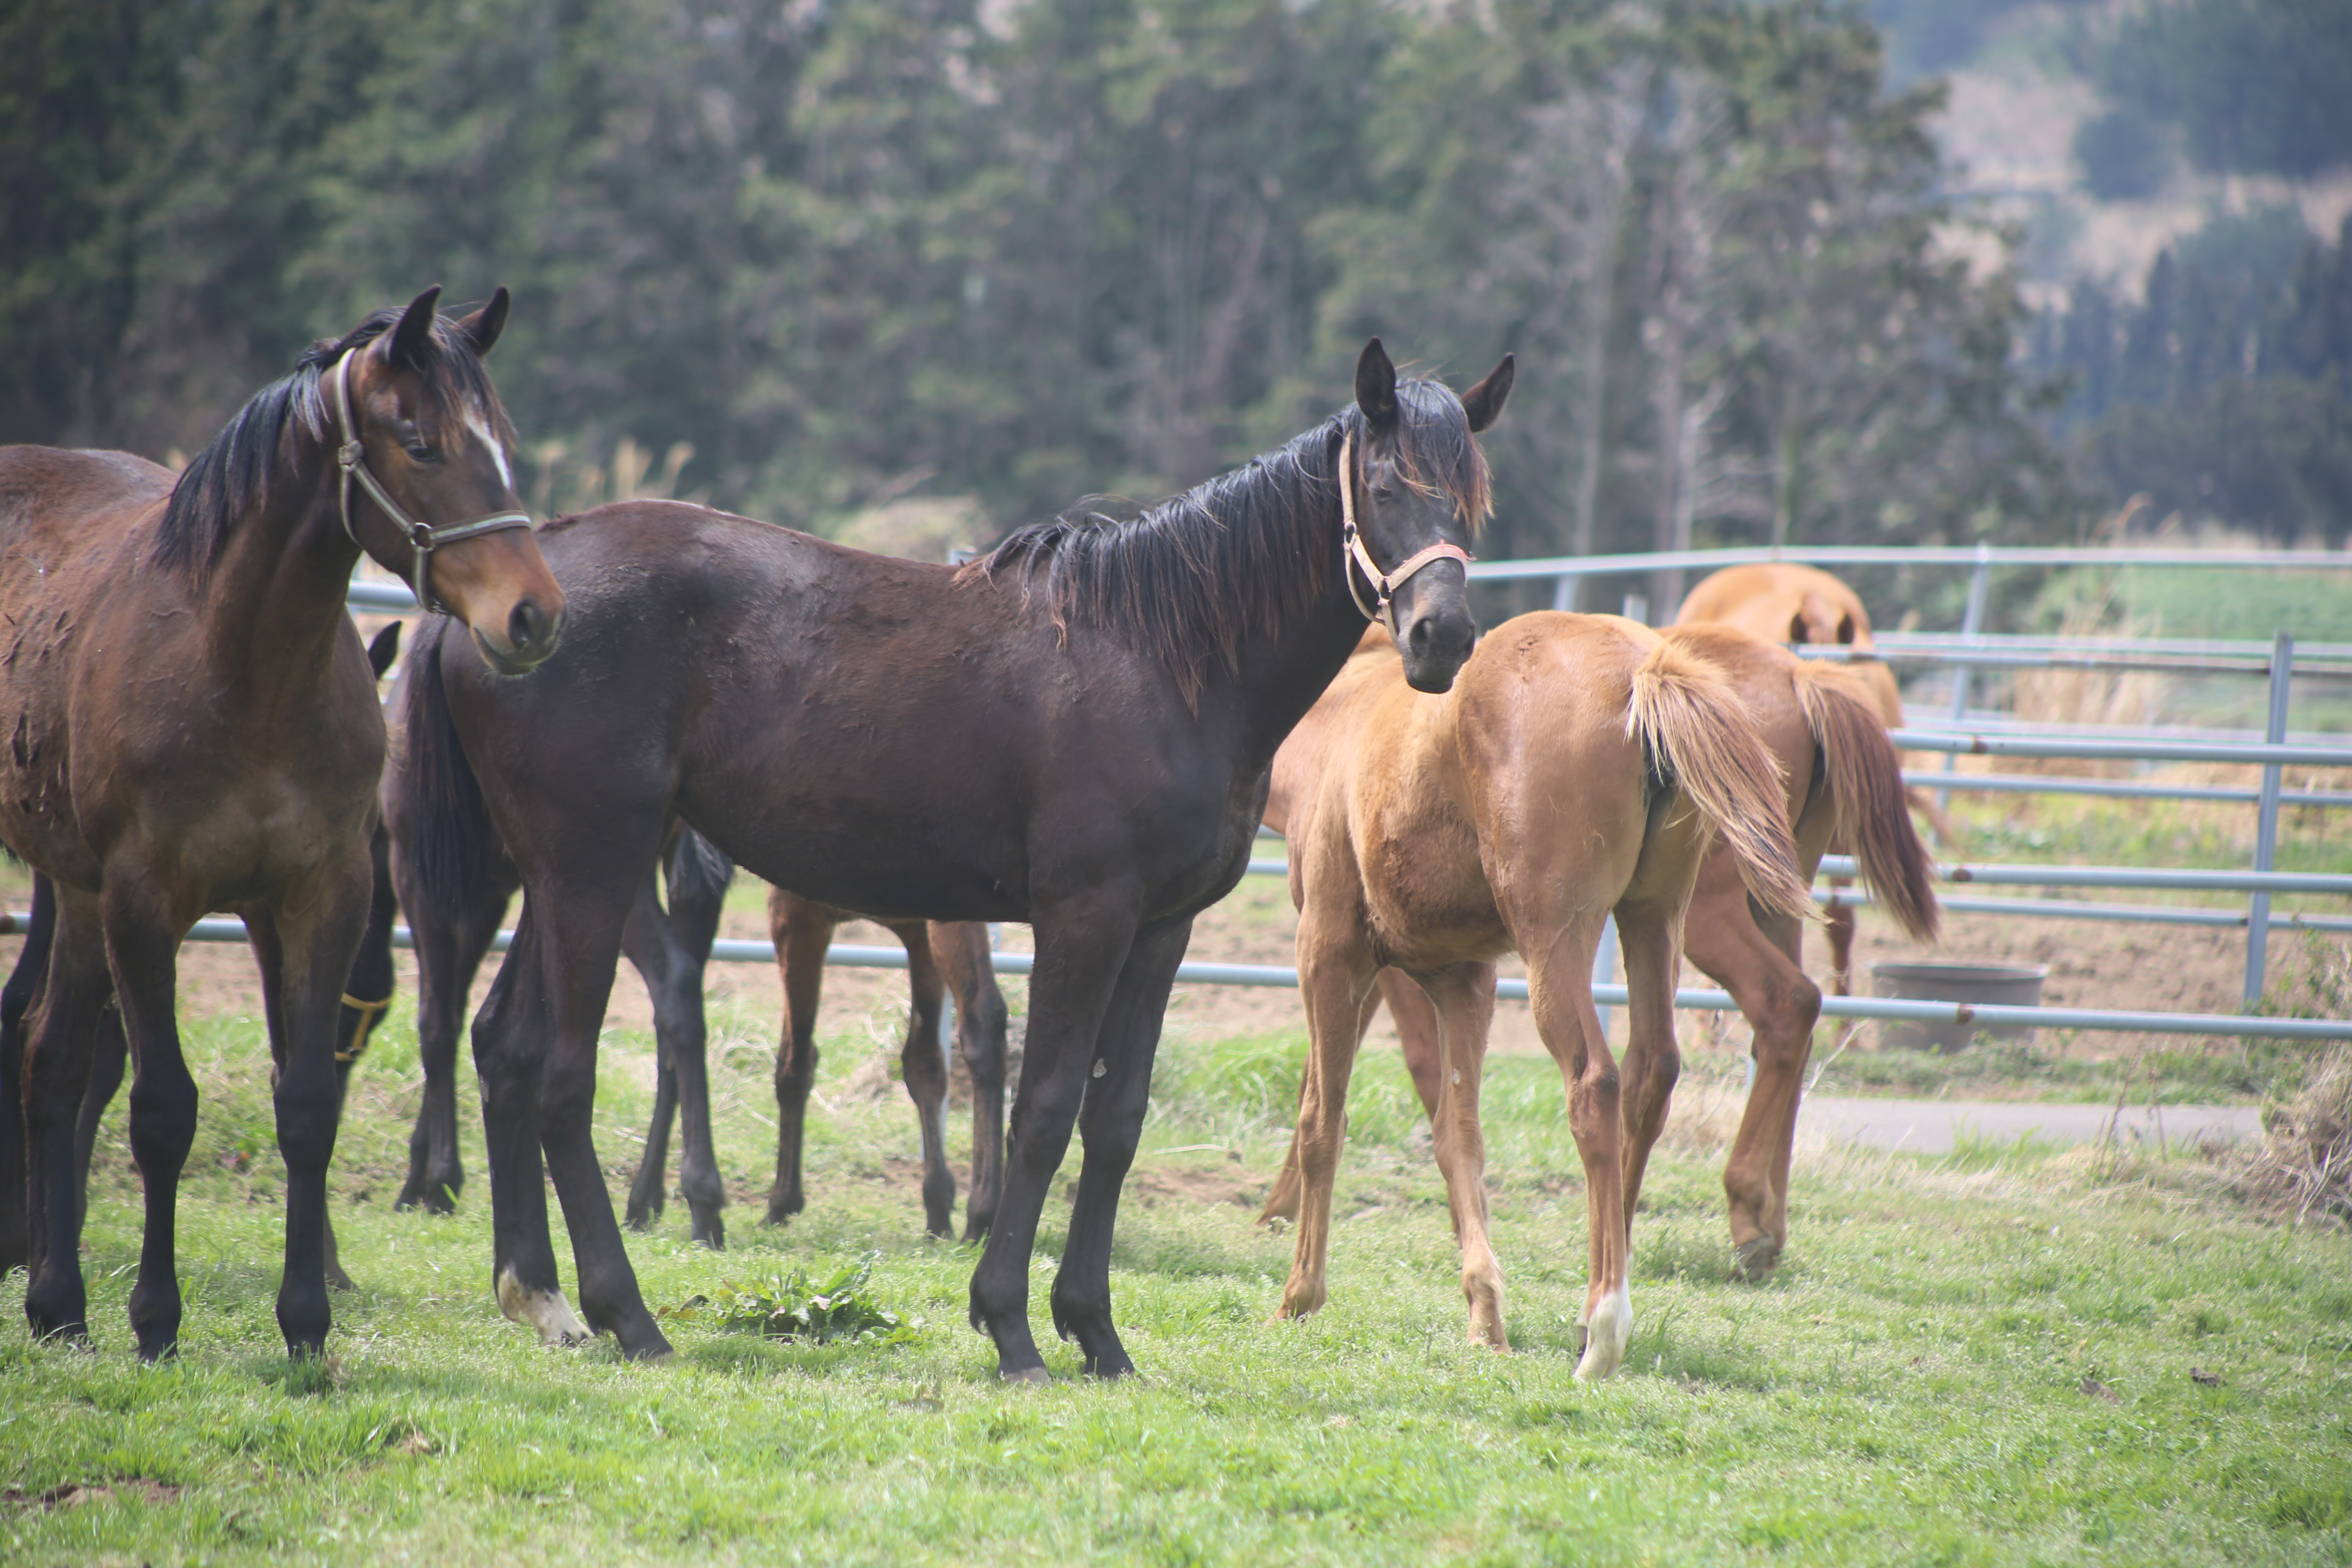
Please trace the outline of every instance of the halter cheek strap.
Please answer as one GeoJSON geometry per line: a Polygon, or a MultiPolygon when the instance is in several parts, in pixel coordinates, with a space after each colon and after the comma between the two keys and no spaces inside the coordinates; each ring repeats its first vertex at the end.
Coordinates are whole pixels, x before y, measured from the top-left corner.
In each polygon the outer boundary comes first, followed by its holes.
{"type": "Polygon", "coordinates": [[[1392,604],[1395,592],[1421,570],[1439,560],[1451,559],[1463,563],[1466,568],[1473,557],[1454,543],[1440,540],[1406,559],[1391,572],[1383,574],[1363,542],[1355,517],[1355,475],[1353,431],[1345,433],[1339,456],[1343,516],[1343,566],[1351,597],[1367,620],[1382,620],[1394,636],[1392,604]],[[1368,605],[1358,585],[1357,573],[1374,588],[1374,603],[1368,605]]]}
{"type": "Polygon", "coordinates": [[[355,544],[360,542],[352,521],[352,485],[355,480],[402,531],[415,551],[411,586],[419,604],[429,611],[448,615],[453,612],[429,592],[429,564],[432,552],[439,547],[489,532],[532,527],[528,514],[515,511],[490,513],[467,521],[436,526],[415,520],[396,502],[365,464],[364,452],[351,409],[348,370],[356,347],[339,358],[331,377],[338,438],[336,459],[341,472],[337,489],[341,526],[355,544]]]}

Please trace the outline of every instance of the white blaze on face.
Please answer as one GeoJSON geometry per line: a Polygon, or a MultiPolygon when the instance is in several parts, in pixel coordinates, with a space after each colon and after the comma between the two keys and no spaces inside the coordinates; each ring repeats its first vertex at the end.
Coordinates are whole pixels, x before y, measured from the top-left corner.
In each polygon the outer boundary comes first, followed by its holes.
{"type": "Polygon", "coordinates": [[[465,424],[475,438],[491,452],[502,482],[509,491],[513,489],[513,478],[508,455],[502,442],[497,438],[484,412],[478,408],[467,407],[465,424]]]}

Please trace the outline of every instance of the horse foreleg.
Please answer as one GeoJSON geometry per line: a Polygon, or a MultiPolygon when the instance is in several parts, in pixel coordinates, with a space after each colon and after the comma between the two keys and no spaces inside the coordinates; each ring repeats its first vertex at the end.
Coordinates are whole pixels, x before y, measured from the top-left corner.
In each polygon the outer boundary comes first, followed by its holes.
{"type": "MultiPolygon", "coordinates": [[[[1384,968],[1378,976],[1376,989],[1363,998],[1356,1030],[1358,1049],[1384,1001],[1388,1002],[1402,1041],[1407,1068],[1427,1114],[1434,1117],[1438,1078],[1439,1027],[1435,1009],[1419,985],[1401,971],[1384,968]]],[[[1311,1066],[1311,1045],[1308,1061],[1302,1063],[1300,1081],[1295,1097],[1294,1134],[1256,1222],[1262,1226],[1278,1218],[1296,1222],[1299,1210],[1301,1185],[1296,1106],[1303,1106],[1311,1066]]]]}
{"type": "Polygon", "coordinates": [[[942,1238],[952,1237],[955,1183],[946,1157],[944,1132],[947,1068],[940,1038],[945,990],[941,973],[930,948],[925,921],[894,922],[887,926],[908,950],[910,1003],[908,1031],[901,1054],[901,1079],[916,1109],[923,1171],[921,1189],[928,1234],[942,1238]]]}
{"type": "Polygon", "coordinates": [[[1189,917],[1147,928],[1138,933],[1104,1015],[1079,1119],[1082,1161],[1066,1248],[1049,1298],[1056,1333],[1078,1342],[1086,1374],[1107,1378],[1125,1375],[1136,1370],[1114,1327],[1108,1273],[1117,1213],[1126,1175],[1131,1168],[1147,1108],[1151,1070],[1175,974],[1188,945],[1192,923],[1189,917]]]}
{"type": "Polygon", "coordinates": [[[821,993],[824,957],[836,924],[832,910],[775,888],[770,897],[770,926],[780,968],[786,1008],[773,1079],[779,1117],[776,1175],[768,1201],[767,1224],[779,1226],[804,1208],[802,1168],[805,1114],[819,1057],[814,1033],[821,993]]]}
{"type": "MultiPolygon", "coordinates": [[[[1003,1198],[970,1287],[970,1321],[991,1337],[998,1351],[1000,1376],[1010,1381],[1042,1382],[1048,1379],[1031,1331],[1027,1305],[1032,1252],[1043,1207],[1080,1112],[1114,990],[1127,968],[1138,925],[1132,907],[1100,893],[1032,913],[1037,956],[1032,976],[1030,1022],[1019,1085],[1010,1121],[1003,1198]]],[[[1087,1348],[1097,1370],[1120,1370],[1100,1359],[1118,1345],[1115,1334],[1087,1348]]]]}
{"type": "Polygon", "coordinates": [[[321,1355],[331,1316],[327,1289],[328,1206],[327,1176],[340,1121],[343,1085],[335,1058],[341,999],[368,918],[372,880],[365,853],[356,851],[340,863],[329,863],[284,897],[264,922],[247,919],[258,951],[268,946],[260,931],[270,931],[276,949],[283,1053],[273,1092],[278,1146],[287,1170],[284,1264],[276,1315],[290,1355],[321,1355]]]}
{"type": "MultiPolygon", "coordinates": [[[[129,1311],[142,1360],[154,1361],[174,1351],[182,1313],[175,1247],[176,1190],[195,1129],[199,1091],[184,1062],[175,1021],[175,955],[182,933],[202,910],[187,914],[149,909],[123,878],[110,879],[102,909],[108,957],[134,1066],[129,1109],[131,1145],[144,1184],[145,1213],[141,1257],[129,1311]]],[[[307,1214],[315,1257],[317,1216],[315,1208],[307,1214]]],[[[289,1179],[289,1220],[295,1209],[289,1179]]],[[[317,1293],[324,1300],[323,1279],[317,1293]]]]}
{"type": "Polygon", "coordinates": [[[1490,963],[1465,963],[1416,977],[1436,1026],[1437,1059],[1430,1064],[1436,1103],[1431,1112],[1436,1162],[1445,1181],[1454,1232],[1462,1252],[1462,1286],[1468,1308],[1468,1338],[1500,1351],[1507,1350],[1503,1274],[1491,1245],[1484,1177],[1485,1152],[1479,1107],[1484,1061],[1494,1006],[1495,966],[1490,963]]]}
{"type": "Polygon", "coordinates": [[[956,1043],[971,1081],[972,1164],[964,1240],[983,1238],[992,1226],[1002,1192],[1004,1131],[1007,1008],[995,977],[986,926],[980,922],[929,922],[927,940],[956,1005],[956,1043]]]}
{"type": "Polygon", "coordinates": [[[1298,930],[1299,982],[1311,1039],[1294,1141],[1299,1162],[1300,1191],[1293,1263],[1276,1313],[1278,1319],[1302,1316],[1318,1310],[1328,1299],[1327,1268],[1332,1193],[1344,1135],[1346,1094],[1378,968],[1362,944],[1352,911],[1325,911],[1310,897],[1298,930]]]}
{"type": "Polygon", "coordinates": [[[36,874],[26,940],[7,983],[0,986],[0,1276],[29,1263],[30,1253],[24,1063],[27,1018],[43,990],[56,921],[55,896],[47,878],[36,874]]]}
{"type": "Polygon", "coordinates": [[[505,1316],[534,1328],[543,1344],[584,1342],[593,1332],[573,1310],[560,1289],[549,1226],[541,1152],[540,1085],[547,1056],[548,1008],[536,901],[525,900],[513,942],[473,1023],[472,1044],[481,1095],[492,1206],[494,1290],[505,1316]]]}
{"type": "MultiPolygon", "coordinates": [[[[601,884],[583,878],[533,887],[527,894],[527,909],[548,903],[535,952],[546,1005],[547,1050],[539,1082],[541,1142],[572,1239],[582,1311],[594,1330],[614,1333],[624,1354],[634,1360],[667,1356],[671,1348],[646,1308],[628,1258],[593,1142],[593,1122],[598,1038],[620,954],[621,938],[637,879],[601,884]]],[[[639,865],[650,865],[659,847],[657,821],[642,847],[639,865]]],[[[614,833],[614,862],[628,862],[626,833],[614,833]]]]}
{"type": "Polygon", "coordinates": [[[1570,1123],[1586,1178],[1590,1259],[1588,1292],[1580,1324],[1585,1331],[1585,1345],[1575,1374],[1580,1380],[1608,1376],[1622,1363],[1633,1330],[1622,1153],[1621,1089],[1617,1066],[1603,1037],[1591,990],[1591,965],[1602,926],[1601,910],[1563,924],[1548,942],[1522,944],[1528,957],[1530,1002],[1539,1035],[1560,1071],[1566,1090],[1570,1123]]]}
{"type": "Polygon", "coordinates": [[[57,898],[44,978],[25,1019],[22,1100],[26,1123],[29,1276],[23,1305],[35,1337],[87,1337],[87,1300],[79,1256],[84,1205],[77,1173],[74,1137],[88,1079],[92,1039],[112,988],[96,899],[64,890],[57,898]]]}

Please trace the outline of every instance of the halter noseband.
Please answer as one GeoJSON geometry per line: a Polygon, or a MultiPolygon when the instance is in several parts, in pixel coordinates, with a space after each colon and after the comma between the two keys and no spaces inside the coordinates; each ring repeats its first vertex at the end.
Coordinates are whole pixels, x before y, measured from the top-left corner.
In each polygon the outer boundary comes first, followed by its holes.
{"type": "Polygon", "coordinates": [[[1457,545],[1441,540],[1409,557],[1390,573],[1383,574],[1363,542],[1355,518],[1355,475],[1353,433],[1350,429],[1343,437],[1340,463],[1343,517],[1343,570],[1352,599],[1368,621],[1379,620],[1387,625],[1392,637],[1396,632],[1391,607],[1395,592],[1421,570],[1441,559],[1461,561],[1466,569],[1473,558],[1457,545]],[[1374,588],[1375,603],[1368,605],[1357,584],[1357,571],[1374,588]]]}
{"type": "Polygon", "coordinates": [[[355,479],[401,530],[415,552],[411,587],[421,607],[438,614],[454,613],[429,592],[428,571],[431,553],[439,547],[486,533],[533,526],[528,514],[513,511],[496,512],[458,522],[436,526],[412,519],[368,468],[350,406],[348,384],[350,359],[362,349],[355,346],[338,359],[331,376],[338,439],[336,459],[341,471],[337,489],[342,528],[355,544],[360,543],[351,519],[351,485],[355,479]]]}

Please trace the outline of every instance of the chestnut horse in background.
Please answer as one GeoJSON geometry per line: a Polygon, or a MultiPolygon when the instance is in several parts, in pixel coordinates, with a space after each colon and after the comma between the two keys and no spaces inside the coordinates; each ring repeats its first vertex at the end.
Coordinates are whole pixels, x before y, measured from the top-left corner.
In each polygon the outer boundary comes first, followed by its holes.
{"type": "Polygon", "coordinates": [[[1793,921],[1810,908],[1809,888],[1797,868],[1779,770],[1724,675],[1682,645],[1627,619],[1547,612],[1521,616],[1487,634],[1445,697],[1417,696],[1394,659],[1377,648],[1358,655],[1278,753],[1269,813],[1289,834],[1301,988],[1312,1041],[1296,1139],[1302,1188],[1295,1259],[1278,1312],[1295,1317],[1323,1306],[1330,1208],[1349,1075],[1385,967],[1409,974],[1436,1005],[1435,1148],[1461,1248],[1472,1338],[1506,1349],[1501,1271],[1488,1242],[1478,1099],[1498,955],[1514,950],[1525,956],[1537,1028],[1565,1079],[1570,1123],[1587,1181],[1590,1261],[1580,1379],[1609,1375],[1622,1362],[1633,1328],[1627,1264],[1630,1219],[1678,1069],[1672,1012],[1685,914],[1711,842],[1725,845],[1760,907],[1793,921]],[[1625,952],[1631,1033],[1622,1074],[1602,1034],[1591,994],[1592,957],[1612,911],[1625,952]]]}
{"type": "Polygon", "coordinates": [[[481,679],[437,624],[424,631],[404,696],[408,756],[427,805],[411,845],[430,906],[493,839],[514,859],[527,895],[515,939],[474,1025],[494,1205],[494,1282],[502,1309],[553,1341],[603,1329],[633,1358],[668,1352],[631,1269],[592,1139],[597,1040],[629,910],[675,819],[772,884],[887,920],[1028,921],[1036,941],[1026,1048],[1009,1129],[1003,1194],[971,1286],[971,1320],[993,1339],[1003,1377],[1045,1380],[1029,1319],[1033,1254],[1045,1203],[1074,1130],[1086,1145],[1051,1314],[1097,1376],[1134,1370],[1113,1323],[1108,1271],[1118,1201],[1140,1132],[1165,1005],[1197,911],[1224,896],[1245,871],[1276,748],[1348,658],[1367,617],[1381,615],[1414,684],[1443,691],[1473,647],[1464,546],[1488,507],[1488,473],[1475,438],[1504,405],[1511,362],[1459,397],[1436,382],[1402,382],[1377,340],[1359,357],[1354,403],[1276,451],[1122,522],[1062,519],[1020,531],[961,570],[866,554],[796,532],[677,502],[621,502],[552,526],[544,547],[573,599],[566,647],[522,693],[481,679]],[[544,1169],[564,1204],[585,1323],[562,1297],[549,1228],[544,1169]]]}
{"type": "MultiPolygon", "coordinates": [[[[1671,627],[1663,636],[1720,669],[1740,697],[1780,770],[1799,873],[1809,882],[1832,839],[1852,844],[1878,904],[1916,941],[1933,942],[1939,919],[1928,856],[1905,808],[1898,757],[1866,691],[1841,667],[1811,660],[1725,626],[1671,627]]],[[[1684,921],[1684,953],[1696,967],[1725,986],[1751,1026],[1757,1073],[1724,1172],[1737,1275],[1752,1281],[1769,1276],[1787,1243],[1787,1187],[1797,1112],[1822,994],[1801,968],[1801,920],[1761,907],[1749,897],[1738,856],[1726,840],[1708,849],[1684,921]]],[[[1382,969],[1377,984],[1395,1022],[1416,1092],[1435,1123],[1441,1090],[1442,1025],[1430,995],[1398,969],[1382,969]]],[[[1297,1148],[1295,1140],[1260,1218],[1297,1217],[1299,1200],[1297,1148]]],[[[1304,724],[1290,744],[1307,745],[1311,728],[1304,724]]]]}
{"type": "MultiPolygon", "coordinates": [[[[877,921],[907,948],[912,1009],[900,1074],[916,1109],[920,1128],[927,1231],[940,1237],[951,1235],[955,1184],[944,1152],[944,1120],[950,1072],[939,1047],[941,1006],[949,991],[955,998],[956,1046],[971,1075],[972,1094],[972,1171],[964,1240],[983,1238],[993,1222],[1003,1182],[1007,1007],[995,978],[987,925],[982,921],[877,921]]],[[[770,889],[769,920],[784,989],[786,1015],[773,1076],[780,1119],[776,1175],[768,1201],[767,1222],[775,1226],[803,1211],[802,1164],[806,1110],[818,1058],[814,1031],[828,945],[839,923],[866,916],[813,901],[779,888],[770,889]]],[[[655,1127],[667,1132],[658,1101],[655,1127]]]]}
{"type": "MultiPolygon", "coordinates": [[[[1870,617],[1859,596],[1841,579],[1817,568],[1790,562],[1731,566],[1710,574],[1690,591],[1676,614],[1676,626],[1723,623],[1769,643],[1848,647],[1862,654],[1875,649],[1870,617]]],[[[1851,991],[1851,956],[1855,930],[1855,913],[1836,896],[1845,882],[1835,879],[1824,910],[1834,994],[1843,995],[1851,991]]],[[[1874,658],[1847,666],[1863,683],[1887,730],[1902,729],[1905,720],[1900,690],[1890,668],[1874,658]]],[[[1911,808],[1920,813],[1947,845],[1956,841],[1952,826],[1925,793],[1907,792],[1911,808]]]]}
{"type": "Polygon", "coordinates": [[[340,1107],[334,1057],[338,1011],[370,906],[369,837],[386,734],[366,656],[344,607],[350,574],[363,552],[463,621],[496,679],[531,668],[554,652],[565,606],[511,487],[511,429],[481,363],[508,315],[506,293],[458,322],[437,319],[437,288],[304,353],[294,373],[258,393],[179,476],[130,455],[17,447],[0,452],[0,839],[47,882],[55,921],[39,994],[28,1004],[22,1063],[30,1212],[26,1317],[37,1336],[87,1336],[75,1142],[96,1034],[113,998],[134,1068],[129,1135],[145,1187],[144,1237],[129,1312],[142,1358],[154,1360],[175,1348],[182,1314],[174,1238],[176,1185],[195,1131],[197,1090],[182,1054],[175,1016],[176,949],[196,920],[223,908],[243,917],[262,973],[279,1145],[288,1168],[284,1266],[276,1314],[290,1354],[320,1353],[331,1321],[324,1267],[326,1176],[340,1107]]]}

